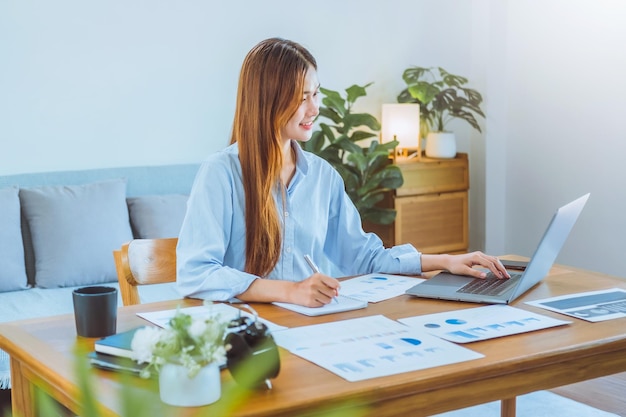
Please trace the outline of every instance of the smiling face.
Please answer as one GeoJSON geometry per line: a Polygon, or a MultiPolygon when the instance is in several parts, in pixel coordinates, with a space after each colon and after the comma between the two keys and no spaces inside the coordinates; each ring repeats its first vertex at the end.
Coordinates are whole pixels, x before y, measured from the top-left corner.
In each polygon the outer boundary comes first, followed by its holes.
{"type": "Polygon", "coordinates": [[[291,139],[299,141],[307,141],[312,137],[313,122],[319,113],[319,107],[320,103],[319,94],[319,89],[320,85],[318,79],[316,70],[310,66],[305,76],[303,93],[302,94],[302,101],[297,109],[286,124],[281,130],[281,137],[286,141],[291,139]]]}

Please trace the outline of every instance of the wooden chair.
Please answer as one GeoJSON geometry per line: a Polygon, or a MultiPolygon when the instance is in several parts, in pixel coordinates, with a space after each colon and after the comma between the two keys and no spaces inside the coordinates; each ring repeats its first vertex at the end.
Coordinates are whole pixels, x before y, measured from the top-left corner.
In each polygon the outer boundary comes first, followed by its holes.
{"type": "Polygon", "coordinates": [[[121,249],[113,251],[121,295],[124,306],[140,304],[140,300],[137,286],[172,282],[176,281],[176,252],[177,238],[165,238],[161,239],[136,239],[124,244],[121,249]]]}

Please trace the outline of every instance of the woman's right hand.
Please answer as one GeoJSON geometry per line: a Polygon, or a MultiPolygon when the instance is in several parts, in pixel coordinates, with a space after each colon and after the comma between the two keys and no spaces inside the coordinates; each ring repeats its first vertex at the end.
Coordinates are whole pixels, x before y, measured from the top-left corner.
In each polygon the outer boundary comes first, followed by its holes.
{"type": "Polygon", "coordinates": [[[331,302],[338,293],[340,286],[339,281],[329,276],[320,273],[316,273],[301,282],[294,282],[282,280],[265,279],[259,278],[254,280],[247,290],[237,296],[238,299],[245,302],[283,302],[300,305],[308,307],[320,307],[331,302]]]}
{"type": "Polygon", "coordinates": [[[329,276],[319,273],[315,273],[308,278],[300,282],[295,283],[294,288],[290,295],[291,303],[302,305],[308,307],[320,307],[329,303],[333,300],[333,297],[337,296],[340,285],[338,280],[329,276]]]}

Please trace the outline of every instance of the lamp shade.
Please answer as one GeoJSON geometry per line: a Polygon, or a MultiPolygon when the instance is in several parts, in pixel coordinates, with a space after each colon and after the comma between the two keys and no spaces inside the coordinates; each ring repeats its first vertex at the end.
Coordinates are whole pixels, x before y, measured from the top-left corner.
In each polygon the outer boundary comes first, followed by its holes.
{"type": "Polygon", "coordinates": [[[420,121],[419,104],[413,103],[395,103],[393,104],[383,104],[382,109],[382,142],[389,142],[393,140],[395,136],[399,143],[398,147],[406,149],[418,149],[419,141],[420,121]]]}

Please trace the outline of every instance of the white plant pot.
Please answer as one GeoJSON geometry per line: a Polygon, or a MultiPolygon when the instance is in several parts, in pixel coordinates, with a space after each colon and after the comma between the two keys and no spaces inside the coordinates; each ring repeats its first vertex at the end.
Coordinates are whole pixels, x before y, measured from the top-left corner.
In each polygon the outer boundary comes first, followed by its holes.
{"type": "Polygon", "coordinates": [[[434,158],[454,158],[456,155],[456,141],[454,133],[448,132],[429,132],[427,136],[425,153],[427,157],[434,158]]]}
{"type": "Polygon", "coordinates": [[[188,369],[179,364],[166,363],[161,368],[159,374],[159,387],[160,397],[163,402],[170,405],[187,407],[207,405],[217,401],[221,395],[221,387],[220,370],[218,364],[211,364],[203,367],[194,378],[188,378],[188,369]]]}

